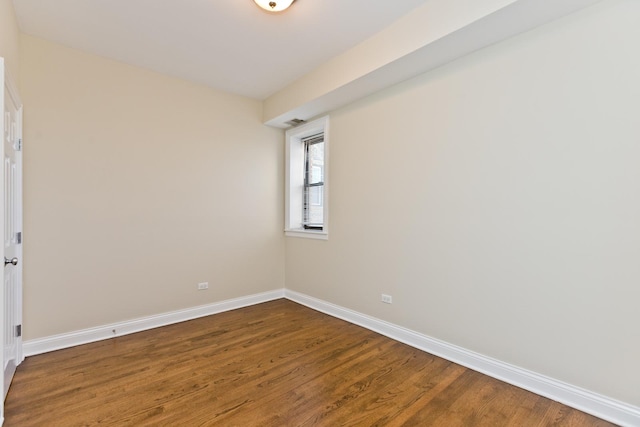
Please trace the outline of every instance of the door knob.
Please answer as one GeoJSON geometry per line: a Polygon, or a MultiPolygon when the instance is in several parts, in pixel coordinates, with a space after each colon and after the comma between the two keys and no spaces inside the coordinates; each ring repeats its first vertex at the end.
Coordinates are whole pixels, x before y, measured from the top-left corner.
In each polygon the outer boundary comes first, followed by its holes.
{"type": "Polygon", "coordinates": [[[4,261],[5,263],[5,267],[8,264],[17,265],[18,263],[18,259],[19,258],[15,257],[10,260],[5,257],[4,261]]]}

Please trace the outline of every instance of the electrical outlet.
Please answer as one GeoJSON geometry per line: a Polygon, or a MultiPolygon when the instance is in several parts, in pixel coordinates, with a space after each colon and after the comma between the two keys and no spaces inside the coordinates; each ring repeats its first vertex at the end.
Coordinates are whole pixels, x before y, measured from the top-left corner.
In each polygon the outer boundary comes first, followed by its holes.
{"type": "Polygon", "coordinates": [[[208,289],[209,285],[208,282],[201,282],[203,283],[198,283],[198,290],[204,290],[208,289]]]}
{"type": "Polygon", "coordinates": [[[388,304],[392,304],[392,296],[384,294],[382,294],[381,297],[381,301],[384,303],[388,304]]]}

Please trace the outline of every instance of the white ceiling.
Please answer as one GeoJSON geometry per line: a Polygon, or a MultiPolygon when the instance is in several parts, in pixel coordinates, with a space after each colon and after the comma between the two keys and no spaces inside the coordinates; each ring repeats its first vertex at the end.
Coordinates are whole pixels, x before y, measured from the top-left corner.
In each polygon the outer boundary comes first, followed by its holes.
{"type": "Polygon", "coordinates": [[[429,0],[297,0],[290,9],[280,14],[272,14],[261,10],[250,0],[13,0],[21,31],[26,33],[99,55],[207,85],[215,88],[261,100],[278,91],[330,59],[377,33],[402,16],[429,0]]]}

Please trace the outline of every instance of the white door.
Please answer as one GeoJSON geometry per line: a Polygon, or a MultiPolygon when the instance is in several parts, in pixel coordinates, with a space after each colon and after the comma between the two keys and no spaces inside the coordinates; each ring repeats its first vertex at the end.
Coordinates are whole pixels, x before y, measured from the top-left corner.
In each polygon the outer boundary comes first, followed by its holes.
{"type": "Polygon", "coordinates": [[[9,82],[5,72],[4,81],[3,108],[4,112],[3,141],[3,204],[4,229],[3,233],[4,269],[2,338],[4,378],[4,390],[3,401],[7,393],[17,366],[23,360],[22,353],[21,323],[22,315],[22,185],[22,107],[15,87],[9,82]]]}

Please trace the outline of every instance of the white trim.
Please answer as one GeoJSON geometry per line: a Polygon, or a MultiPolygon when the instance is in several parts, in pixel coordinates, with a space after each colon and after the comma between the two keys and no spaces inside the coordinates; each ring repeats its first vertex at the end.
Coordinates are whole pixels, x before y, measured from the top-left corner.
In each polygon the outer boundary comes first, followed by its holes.
{"type": "Polygon", "coordinates": [[[300,230],[285,230],[285,236],[290,237],[300,237],[304,238],[324,240],[328,240],[328,233],[323,232],[308,230],[298,229],[300,230]]]}
{"type": "Polygon", "coordinates": [[[107,339],[190,320],[274,300],[284,298],[284,289],[272,291],[228,300],[181,310],[111,324],[42,338],[23,341],[23,352],[24,356],[30,356],[107,339]]]}
{"type": "Polygon", "coordinates": [[[516,386],[567,405],[605,420],[624,426],[640,426],[640,408],[554,379],[471,351],[422,334],[385,321],[290,290],[285,290],[285,298],[313,309],[374,331],[398,341],[516,386]]]}

